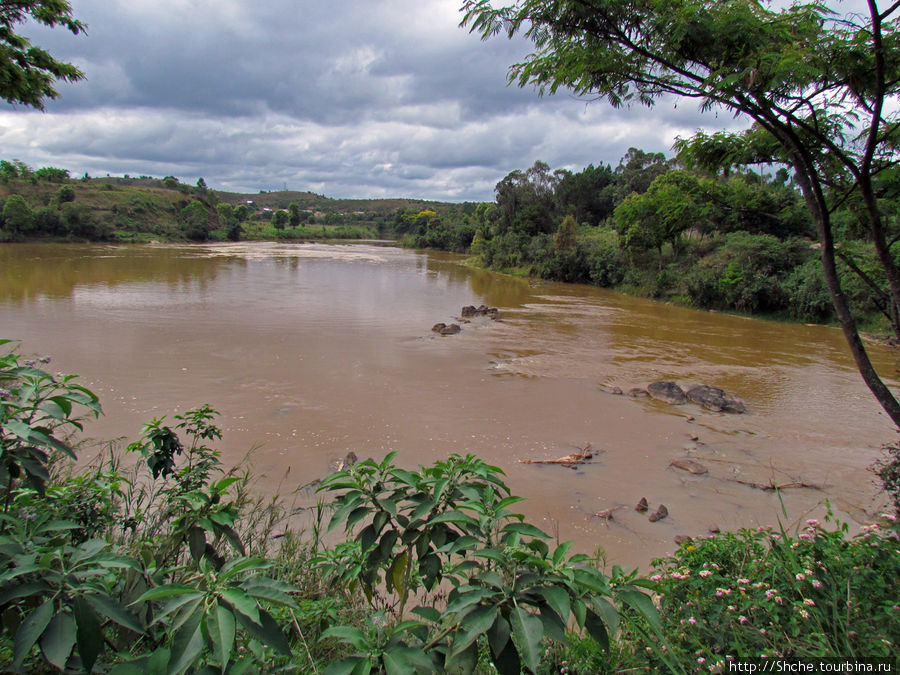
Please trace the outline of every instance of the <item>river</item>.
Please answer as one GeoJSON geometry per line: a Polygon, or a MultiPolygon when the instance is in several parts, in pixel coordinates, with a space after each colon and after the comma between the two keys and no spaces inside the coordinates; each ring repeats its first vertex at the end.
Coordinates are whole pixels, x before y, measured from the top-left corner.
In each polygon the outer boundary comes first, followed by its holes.
{"type": "MultiPolygon", "coordinates": [[[[602,547],[610,563],[647,568],[650,558],[673,551],[675,535],[704,536],[712,529],[801,524],[809,517],[823,518],[828,503],[840,519],[856,527],[883,506],[868,467],[897,433],[861,381],[837,328],[777,323],[678,308],[591,287],[530,281],[466,267],[459,257],[365,244],[240,243],[205,245],[0,245],[0,337],[18,339],[22,354],[54,357],[50,369],[76,374],[101,397],[105,415],[85,428],[94,440],[136,439],[144,422],[208,403],[221,412],[223,458],[233,464],[254,448],[250,463],[259,491],[286,493],[327,473],[329,464],[350,452],[378,459],[394,449],[401,466],[427,465],[454,452],[473,453],[504,469],[513,492],[528,498],[519,505],[533,523],[587,553],[602,547]],[[744,399],[746,415],[711,413],[692,404],[675,406],[613,394],[614,388],[644,387],[654,380],[714,384],[744,399]],[[463,305],[497,306],[501,319],[476,318],[456,335],[442,337],[430,331],[433,323],[457,321],[463,305]],[[577,469],[521,462],[567,455],[589,444],[598,455],[577,469]],[[671,515],[655,523],[632,508],[642,496],[655,508],[664,503],[671,515]],[[669,464],[687,456],[706,466],[708,473],[694,476],[669,464]],[[808,484],[774,493],[747,484],[808,484]]],[[[875,343],[869,349],[880,374],[897,387],[898,355],[875,343]]],[[[85,462],[100,450],[89,445],[80,451],[85,462]]]]}

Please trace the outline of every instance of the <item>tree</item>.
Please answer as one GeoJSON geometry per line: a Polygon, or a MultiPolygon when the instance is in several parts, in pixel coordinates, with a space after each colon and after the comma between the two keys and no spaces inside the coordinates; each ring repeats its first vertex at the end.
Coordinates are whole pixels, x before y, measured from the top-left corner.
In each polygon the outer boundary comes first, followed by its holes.
{"type": "Polygon", "coordinates": [[[864,347],[838,275],[831,213],[853,195],[863,207],[868,230],[888,279],[893,305],[900,308],[900,272],[893,258],[880,205],[881,175],[898,175],[900,117],[891,102],[900,92],[900,29],[896,16],[900,1],[881,11],[876,0],[866,0],[866,14],[842,16],[822,1],[783,7],[751,0],[516,0],[512,6],[495,9],[489,0],[465,0],[463,24],[487,38],[504,31],[510,37],[523,32],[538,48],[522,62],[511,66],[510,80],[551,93],[563,88],[620,106],[634,102],[649,106],[668,96],[698,100],[703,109],[724,109],[753,122],[750,132],[694,138],[702,157],[716,157],[721,164],[742,161],[755,152],[757,161],[779,162],[789,166],[809,208],[821,246],[821,263],[835,312],[862,378],[896,425],[900,427],[900,404],[877,374],[864,347]]]}
{"type": "Polygon", "coordinates": [[[2,215],[6,230],[15,233],[27,233],[32,229],[34,222],[32,210],[25,199],[20,195],[12,193],[6,201],[3,208],[2,215]]]}
{"type": "Polygon", "coordinates": [[[291,202],[289,205],[289,221],[290,227],[295,228],[299,226],[301,221],[301,211],[299,205],[295,202],[291,202]]]}
{"type": "Polygon", "coordinates": [[[204,241],[208,239],[210,230],[209,225],[209,216],[206,208],[199,200],[195,200],[181,210],[182,218],[185,236],[189,239],[197,241],[204,241]]]}
{"type": "Polygon", "coordinates": [[[274,228],[278,230],[283,230],[289,221],[289,215],[287,211],[281,210],[277,210],[272,214],[271,222],[274,228]]]}
{"type": "Polygon", "coordinates": [[[0,5],[0,96],[12,104],[19,103],[43,110],[45,98],[55,99],[59,95],[53,86],[57,80],[73,82],[83,79],[85,75],[72,64],[57,60],[44,50],[31,44],[29,39],[14,32],[13,27],[26,21],[35,21],[51,28],[61,25],[75,35],[85,32],[86,25],[72,17],[71,3],[66,0],[1,0],[0,5]]]}

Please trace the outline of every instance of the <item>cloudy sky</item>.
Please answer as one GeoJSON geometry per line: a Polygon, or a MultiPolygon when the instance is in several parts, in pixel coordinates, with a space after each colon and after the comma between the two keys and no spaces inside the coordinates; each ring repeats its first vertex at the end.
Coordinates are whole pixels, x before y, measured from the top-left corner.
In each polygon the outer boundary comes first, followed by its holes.
{"type": "Polygon", "coordinates": [[[34,167],[53,166],[70,169],[74,175],[173,175],[193,184],[201,175],[213,189],[249,192],[280,189],[309,190],[333,197],[415,197],[450,201],[493,200],[493,186],[512,170],[526,168],[539,158],[555,168],[580,169],[591,163],[616,164],[630,146],[669,154],[673,138],[704,128],[721,128],[735,123],[726,114],[699,116],[693,103],[615,110],[603,103],[587,103],[566,93],[540,99],[533,90],[506,86],[507,67],[528,53],[529,43],[498,38],[485,42],[461,27],[458,0],[71,0],[75,16],[88,24],[88,34],[76,37],[63,30],[27,29],[34,43],[81,67],[88,80],[58,87],[61,97],[48,103],[45,112],[0,103],[0,158],[19,159],[34,167]]]}

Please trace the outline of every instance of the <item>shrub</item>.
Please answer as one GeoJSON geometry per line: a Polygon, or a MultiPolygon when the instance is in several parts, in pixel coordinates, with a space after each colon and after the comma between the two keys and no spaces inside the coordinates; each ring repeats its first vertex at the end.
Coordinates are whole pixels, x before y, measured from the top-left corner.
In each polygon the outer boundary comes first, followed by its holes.
{"type": "MultiPolygon", "coordinates": [[[[794,536],[765,529],[724,534],[683,546],[670,558],[654,561],[658,572],[650,578],[659,584],[660,610],[669,653],[680,661],[685,669],[726,667],[724,660],[754,657],[894,657],[900,634],[900,550],[892,515],[878,524],[864,527],[861,536],[848,537],[845,526],[830,531],[814,520],[807,521],[805,528],[794,536]]],[[[655,649],[660,644],[643,638],[641,642],[655,649]]]]}

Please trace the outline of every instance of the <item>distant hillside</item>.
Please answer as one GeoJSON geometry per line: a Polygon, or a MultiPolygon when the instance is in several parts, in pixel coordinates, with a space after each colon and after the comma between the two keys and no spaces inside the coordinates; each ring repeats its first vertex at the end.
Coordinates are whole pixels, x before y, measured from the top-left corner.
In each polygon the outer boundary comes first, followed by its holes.
{"type": "Polygon", "coordinates": [[[175,178],[130,177],[71,178],[67,170],[51,168],[33,170],[20,162],[0,161],[0,242],[39,238],[126,241],[181,240],[352,238],[393,238],[412,215],[425,211],[456,217],[474,210],[474,204],[455,204],[409,199],[333,199],[310,192],[279,191],[244,194],[210,190],[201,179],[195,187],[182,183],[175,178]]]}

